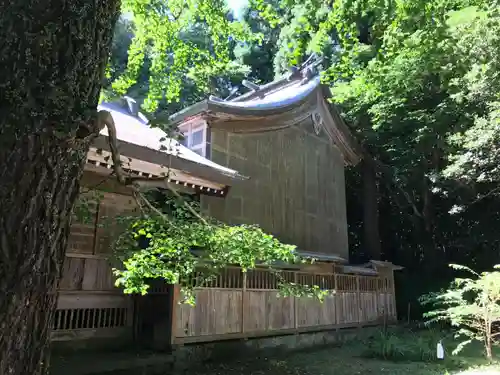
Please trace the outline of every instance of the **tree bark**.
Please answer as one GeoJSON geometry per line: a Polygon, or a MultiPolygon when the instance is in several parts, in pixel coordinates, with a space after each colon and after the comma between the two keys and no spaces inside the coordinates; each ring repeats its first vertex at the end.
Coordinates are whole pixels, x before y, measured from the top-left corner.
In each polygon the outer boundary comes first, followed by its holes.
{"type": "Polygon", "coordinates": [[[488,312],[486,312],[486,316],[488,316],[485,323],[485,346],[486,356],[489,362],[493,362],[492,345],[492,326],[491,319],[488,312]]]}
{"type": "Polygon", "coordinates": [[[381,247],[379,229],[378,191],[377,180],[374,163],[368,154],[362,162],[363,188],[363,215],[364,245],[370,258],[374,260],[380,260],[381,256],[381,247]]]}
{"type": "Polygon", "coordinates": [[[69,231],[72,208],[79,191],[79,184],[90,145],[99,131],[97,124],[97,107],[101,84],[109,52],[113,29],[119,12],[120,0],[41,0],[43,1],[3,2],[0,6],[0,68],[0,323],[0,375],[41,375],[47,373],[51,323],[56,305],[56,284],[62,268],[69,231]]]}
{"type": "Polygon", "coordinates": [[[486,356],[489,362],[492,362],[493,358],[492,351],[492,344],[490,335],[488,335],[485,341],[486,356]]]}

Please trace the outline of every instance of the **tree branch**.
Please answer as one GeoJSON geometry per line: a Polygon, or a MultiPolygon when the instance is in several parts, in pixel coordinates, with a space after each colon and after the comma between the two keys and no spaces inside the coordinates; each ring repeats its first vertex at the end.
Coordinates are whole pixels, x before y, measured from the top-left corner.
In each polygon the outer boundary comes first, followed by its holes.
{"type": "Polygon", "coordinates": [[[180,195],[171,185],[168,181],[165,181],[165,184],[168,189],[178,198],[182,201],[184,206],[196,217],[200,220],[203,224],[208,225],[208,222],[187,203],[180,195]]]}
{"type": "Polygon", "coordinates": [[[118,148],[118,140],[115,123],[110,112],[105,110],[98,111],[98,127],[100,132],[105,126],[108,131],[108,143],[110,147],[112,160],[114,168],[118,181],[125,186],[133,185],[137,182],[142,181],[162,181],[169,177],[167,176],[162,177],[150,177],[130,176],[126,174],[122,167],[121,160],[121,155],[118,148]]]}
{"type": "Polygon", "coordinates": [[[140,191],[136,182],[143,181],[163,181],[166,187],[178,197],[182,201],[184,206],[196,217],[204,224],[208,225],[207,221],[189,205],[171,185],[167,180],[168,177],[145,177],[127,176],[124,171],[121,165],[121,156],[118,147],[118,140],[116,132],[116,127],[114,121],[110,112],[104,110],[98,111],[98,123],[99,131],[106,127],[108,130],[108,141],[110,148],[115,172],[120,183],[126,186],[132,185],[134,192],[134,197],[136,193],[149,208],[170,224],[172,224],[171,220],[155,207],[149,201],[140,191]]]}
{"type": "Polygon", "coordinates": [[[498,187],[493,189],[488,192],[487,194],[483,195],[470,203],[469,203],[465,209],[467,209],[471,206],[477,203],[478,203],[484,199],[485,199],[499,192],[500,190],[500,186],[498,187]]]}
{"type": "Polygon", "coordinates": [[[120,154],[118,148],[118,140],[116,132],[116,127],[112,116],[110,112],[104,110],[100,110],[97,117],[99,132],[105,127],[107,127],[108,133],[108,141],[112,155],[112,159],[117,178],[120,183],[126,185],[127,180],[127,176],[125,174],[121,165],[121,161],[120,154]]]}
{"type": "Polygon", "coordinates": [[[138,196],[139,196],[149,209],[155,213],[159,216],[166,222],[170,225],[174,226],[173,222],[163,213],[152,204],[137,187],[135,191],[138,196]]]}
{"type": "Polygon", "coordinates": [[[133,192],[133,196],[137,205],[141,211],[144,216],[146,216],[146,213],[144,209],[140,200],[140,198],[137,190],[134,190],[133,192]]]}
{"type": "Polygon", "coordinates": [[[372,160],[375,164],[381,170],[382,174],[386,175],[390,178],[392,185],[393,185],[401,192],[412,209],[415,216],[420,217],[418,218],[423,218],[423,216],[418,209],[408,193],[397,183],[394,179],[393,173],[390,167],[384,164],[380,161],[372,158],[372,160]]]}

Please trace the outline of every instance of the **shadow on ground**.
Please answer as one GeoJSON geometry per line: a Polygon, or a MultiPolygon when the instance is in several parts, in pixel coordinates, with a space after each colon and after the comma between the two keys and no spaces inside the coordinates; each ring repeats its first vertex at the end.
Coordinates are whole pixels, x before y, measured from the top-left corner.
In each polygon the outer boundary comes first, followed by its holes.
{"type": "Polygon", "coordinates": [[[366,374],[408,375],[443,375],[447,374],[474,375],[479,374],[500,375],[500,366],[493,365],[480,368],[475,364],[469,364],[463,359],[459,361],[426,362],[394,362],[365,358],[359,355],[351,347],[325,348],[314,351],[297,353],[284,357],[271,359],[263,357],[237,362],[233,361],[225,364],[211,365],[205,365],[200,369],[184,372],[195,375],[230,375],[235,374],[254,375],[343,375],[366,374]]]}
{"type": "Polygon", "coordinates": [[[198,367],[183,371],[179,370],[175,371],[171,370],[149,372],[145,371],[140,373],[123,371],[112,375],[225,375],[338,375],[373,374],[402,375],[500,375],[500,365],[495,364],[486,366],[477,358],[455,358],[451,360],[428,362],[395,362],[366,358],[358,354],[355,347],[346,346],[341,348],[335,347],[318,349],[314,351],[300,352],[280,357],[268,358],[261,356],[237,361],[230,358],[224,363],[206,363],[198,367]]]}

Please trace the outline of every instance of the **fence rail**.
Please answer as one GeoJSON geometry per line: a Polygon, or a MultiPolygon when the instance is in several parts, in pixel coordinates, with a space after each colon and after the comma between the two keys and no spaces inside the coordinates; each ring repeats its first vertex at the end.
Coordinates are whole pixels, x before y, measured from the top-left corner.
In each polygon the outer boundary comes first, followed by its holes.
{"type": "Polygon", "coordinates": [[[256,337],[346,327],[380,324],[386,321],[393,321],[396,316],[392,277],[384,277],[338,274],[310,274],[302,272],[286,271],[280,276],[290,281],[305,285],[317,285],[324,289],[332,290],[332,294],[325,297],[323,303],[312,297],[279,297],[277,280],[274,274],[264,269],[243,273],[237,269],[229,269],[206,285],[195,287],[196,306],[181,304],[176,305],[172,343],[177,344],[214,341],[227,339],[256,337]]]}

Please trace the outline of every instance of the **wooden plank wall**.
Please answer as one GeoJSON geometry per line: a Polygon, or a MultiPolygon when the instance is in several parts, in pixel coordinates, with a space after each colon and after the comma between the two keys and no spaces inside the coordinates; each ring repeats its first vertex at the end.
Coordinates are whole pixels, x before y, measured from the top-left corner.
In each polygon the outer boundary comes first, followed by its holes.
{"type": "Polygon", "coordinates": [[[333,146],[326,133],[316,134],[310,115],[304,121],[285,129],[257,134],[235,134],[211,128],[211,160],[224,166],[235,169],[251,178],[243,183],[235,183],[224,200],[207,196],[201,196],[201,207],[211,216],[229,224],[244,224],[257,223],[264,231],[272,234],[284,243],[293,244],[302,249],[316,249],[348,258],[348,241],[344,167],[344,160],[339,150],[333,146]],[[258,200],[254,197],[258,191],[258,200]]]}
{"type": "Polygon", "coordinates": [[[123,294],[121,290],[114,286],[115,281],[112,272],[112,265],[109,259],[111,248],[110,238],[114,236],[113,218],[125,210],[129,210],[135,208],[135,203],[131,197],[123,194],[100,192],[100,199],[90,199],[90,216],[83,222],[74,217],[71,228],[67,251],[61,278],[58,285],[58,299],[57,308],[52,326],[52,332],[51,337],[53,341],[63,341],[99,337],[113,337],[132,336],[133,311],[131,297],[123,294]]]}
{"type": "Polygon", "coordinates": [[[392,286],[393,278],[338,274],[310,274],[288,271],[282,276],[290,281],[295,280],[304,285],[318,285],[326,289],[337,290],[331,295],[327,296],[323,302],[307,297],[278,297],[278,287],[276,278],[266,270],[257,270],[238,276],[239,269],[232,269],[223,274],[209,284],[195,288],[196,303],[194,307],[182,304],[176,306],[173,343],[178,344],[213,341],[227,339],[269,336],[279,334],[378,324],[396,319],[395,303],[392,286]]]}

